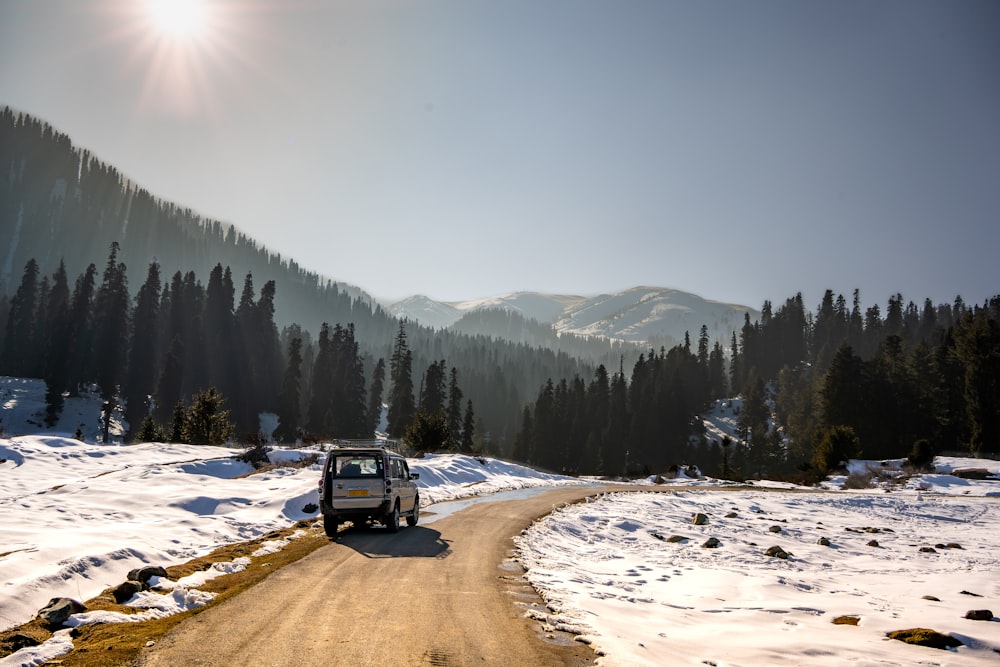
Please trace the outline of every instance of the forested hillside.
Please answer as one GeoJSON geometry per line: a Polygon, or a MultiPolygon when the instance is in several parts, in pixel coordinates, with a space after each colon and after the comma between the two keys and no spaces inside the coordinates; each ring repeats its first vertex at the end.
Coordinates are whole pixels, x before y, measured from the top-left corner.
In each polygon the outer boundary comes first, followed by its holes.
{"type": "MultiPolygon", "coordinates": [[[[347,319],[339,309],[361,296],[378,324],[390,319],[358,288],[337,283],[302,269],[294,260],[270,252],[230,224],[203,218],[189,209],[158,198],[88,152],[74,147],[69,137],[30,115],[16,113],[8,107],[0,112],[0,292],[13,293],[27,260],[34,259],[42,275],[51,275],[62,261],[70,275],[80,274],[92,262],[106,256],[110,243],[120,244],[120,261],[134,272],[142,272],[154,259],[171,274],[175,269],[206,277],[215,265],[231,266],[238,275],[252,273],[258,285],[274,280],[283,294],[275,318],[281,326],[295,322],[314,332],[323,321],[343,321],[347,319]]],[[[350,313],[359,328],[367,330],[369,323],[350,313]]]]}
{"type": "MultiPolygon", "coordinates": [[[[306,421],[313,366],[325,323],[332,341],[336,330],[350,331],[367,390],[380,359],[389,359],[400,323],[358,289],[328,281],[262,248],[231,225],[203,219],[194,212],[156,198],[40,120],[5,109],[0,112],[0,373],[45,378],[52,382],[52,407],[57,410],[60,392],[74,392],[87,383],[101,384],[102,392],[126,406],[133,437],[150,407],[161,426],[167,427],[178,399],[188,407],[200,390],[215,387],[228,404],[241,438],[257,429],[253,415],[261,409],[277,412],[294,339],[301,338],[300,429],[316,437],[349,437],[335,421],[324,426],[306,421]]],[[[498,340],[486,334],[470,335],[441,332],[405,323],[417,389],[425,371],[443,360],[457,371],[466,400],[473,400],[479,440],[501,451],[510,446],[521,404],[547,376],[587,372],[589,365],[556,350],[498,340]]],[[[602,360],[615,350],[609,343],[590,343],[587,350],[602,360]]]]}
{"type": "Polygon", "coordinates": [[[510,455],[547,468],[585,473],[659,470],[672,463],[696,463],[731,476],[809,475],[856,454],[875,459],[949,450],[981,452],[1000,450],[1000,296],[979,305],[904,302],[902,295],[892,295],[884,311],[828,292],[813,313],[795,296],[776,309],[766,302],[755,321],[747,313],[742,330],[727,342],[710,338],[711,322],[701,323],[696,340],[657,349],[561,335],[505,310],[469,312],[455,331],[439,331],[395,319],[360,291],[328,281],[262,249],[234,228],[157,199],[37,119],[4,109],[0,114],[0,374],[44,378],[48,387],[46,422],[54,423],[65,396],[96,385],[107,403],[106,417],[122,409],[132,438],[206,442],[220,438],[257,439],[262,411],[280,416],[279,440],[370,437],[386,403],[390,435],[422,437],[424,443],[510,455]],[[742,393],[740,442],[713,442],[704,437],[700,416],[713,401],[742,393]],[[495,338],[498,328],[512,341],[495,338]]]}
{"type": "Polygon", "coordinates": [[[850,308],[844,298],[827,291],[815,313],[807,311],[799,294],[776,310],[766,301],[759,321],[747,319],[738,337],[734,332],[726,360],[719,344],[711,346],[704,326],[696,346],[687,341],[670,349],[651,350],[634,364],[628,377],[623,367],[612,373],[600,366],[593,377],[566,376],[544,383],[533,406],[525,408],[514,450],[518,457],[536,464],[588,473],[659,472],[672,463],[696,463],[710,473],[733,477],[785,476],[803,481],[813,480],[849,457],[880,459],[910,456],[916,465],[943,451],[965,451],[975,455],[1000,452],[1000,295],[970,308],[959,296],[953,304],[934,304],[927,299],[921,308],[897,294],[889,299],[884,317],[878,304],[863,309],[857,291],[850,308]],[[710,441],[704,434],[699,416],[715,399],[741,394],[740,442],[710,441]]]}

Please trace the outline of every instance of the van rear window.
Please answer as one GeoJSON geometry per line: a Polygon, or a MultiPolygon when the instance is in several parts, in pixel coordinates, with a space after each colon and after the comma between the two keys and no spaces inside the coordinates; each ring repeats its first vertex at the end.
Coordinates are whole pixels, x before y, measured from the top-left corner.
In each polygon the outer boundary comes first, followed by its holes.
{"type": "Polygon", "coordinates": [[[383,465],[382,457],[373,455],[336,455],[332,463],[331,471],[336,477],[347,478],[370,477],[381,477],[383,465]]]}

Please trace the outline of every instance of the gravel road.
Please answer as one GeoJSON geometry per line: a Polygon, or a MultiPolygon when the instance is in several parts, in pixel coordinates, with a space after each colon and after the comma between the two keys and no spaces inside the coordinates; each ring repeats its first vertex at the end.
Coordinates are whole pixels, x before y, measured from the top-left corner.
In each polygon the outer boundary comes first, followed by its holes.
{"type": "Polygon", "coordinates": [[[525,605],[542,603],[520,576],[522,571],[511,559],[514,535],[555,506],[601,492],[593,487],[563,487],[521,499],[478,503],[426,525],[402,528],[395,536],[379,528],[342,531],[335,540],[301,560],[276,572],[253,588],[182,623],[142,655],[140,666],[208,665],[343,665],[416,666],[520,665],[577,666],[594,664],[593,650],[565,636],[545,637],[538,622],[524,618],[525,605]]]}

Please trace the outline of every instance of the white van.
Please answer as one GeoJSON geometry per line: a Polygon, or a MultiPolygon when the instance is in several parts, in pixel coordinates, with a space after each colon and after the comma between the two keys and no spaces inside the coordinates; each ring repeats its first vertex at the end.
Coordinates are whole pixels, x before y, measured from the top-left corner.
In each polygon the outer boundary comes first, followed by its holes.
{"type": "Polygon", "coordinates": [[[340,523],[348,519],[356,523],[370,521],[380,522],[391,532],[398,532],[400,517],[404,517],[408,526],[416,526],[419,516],[419,495],[415,481],[419,475],[410,473],[404,457],[383,447],[336,447],[328,453],[319,484],[320,507],[323,515],[325,533],[331,537],[335,536],[340,523]]]}

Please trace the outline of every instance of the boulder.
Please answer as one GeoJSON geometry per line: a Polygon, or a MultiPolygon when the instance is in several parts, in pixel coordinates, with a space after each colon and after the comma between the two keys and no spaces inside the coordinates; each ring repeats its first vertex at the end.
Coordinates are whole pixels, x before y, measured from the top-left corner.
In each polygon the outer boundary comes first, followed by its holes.
{"type": "Polygon", "coordinates": [[[774,557],[782,559],[788,559],[791,555],[781,547],[776,545],[767,549],[765,553],[767,556],[774,557]]]}
{"type": "Polygon", "coordinates": [[[138,581],[129,580],[112,589],[111,592],[117,604],[123,604],[129,600],[137,593],[145,589],[146,585],[138,581]]]}
{"type": "Polygon", "coordinates": [[[817,541],[817,544],[823,546],[830,546],[831,542],[828,538],[824,537],[820,537],[817,541]]]}
{"type": "Polygon", "coordinates": [[[163,567],[157,566],[147,566],[140,568],[131,570],[127,575],[127,580],[139,582],[146,585],[153,576],[166,578],[168,576],[166,571],[163,567]]]}
{"type": "Polygon", "coordinates": [[[971,620],[984,621],[993,621],[993,614],[991,610],[987,609],[980,609],[978,610],[970,610],[965,614],[964,618],[971,620]]]}
{"type": "Polygon", "coordinates": [[[86,607],[81,603],[70,598],[61,597],[51,599],[48,604],[37,613],[37,618],[51,625],[61,625],[73,614],[86,611],[86,607]]]}
{"type": "Polygon", "coordinates": [[[782,531],[782,526],[773,525],[768,528],[769,532],[774,533],[781,533],[782,531]]]}
{"type": "Polygon", "coordinates": [[[931,629],[921,628],[911,628],[913,629],[900,630],[887,633],[887,637],[910,644],[925,646],[941,649],[948,649],[963,645],[962,642],[949,635],[943,634],[931,629]]]}
{"type": "Polygon", "coordinates": [[[711,537],[702,544],[702,548],[715,548],[719,547],[721,543],[716,537],[711,537]]]}
{"type": "Polygon", "coordinates": [[[858,626],[861,617],[854,615],[843,615],[835,618],[832,621],[833,624],[842,625],[847,625],[858,626]]]}
{"type": "Polygon", "coordinates": [[[707,515],[700,513],[695,513],[692,518],[692,524],[697,525],[703,525],[707,524],[709,520],[707,515]]]}

